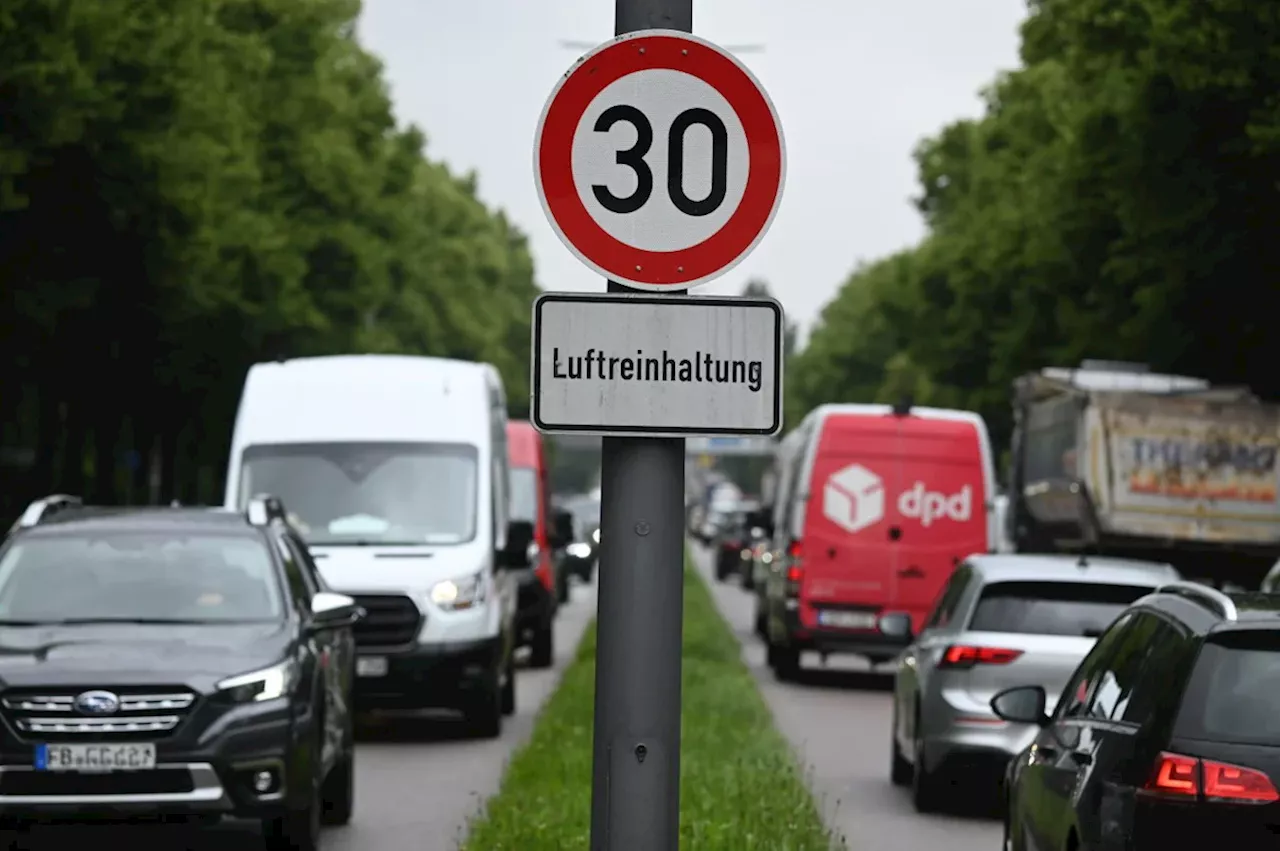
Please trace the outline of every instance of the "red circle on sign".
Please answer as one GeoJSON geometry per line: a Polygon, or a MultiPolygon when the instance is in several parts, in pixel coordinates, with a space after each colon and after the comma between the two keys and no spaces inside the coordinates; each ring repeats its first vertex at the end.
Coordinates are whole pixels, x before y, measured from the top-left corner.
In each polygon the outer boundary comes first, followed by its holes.
{"type": "Polygon", "coordinates": [[[738,264],[760,240],[778,210],[785,167],[783,140],[778,116],[759,83],[737,60],[709,43],[683,33],[650,31],[621,37],[585,57],[558,85],[547,103],[535,137],[535,178],[545,211],[561,239],[585,263],[616,282],[644,290],[684,289],[704,282],[738,264]],[[747,183],[738,205],[726,223],[711,236],[693,246],[670,252],[649,251],[621,242],[603,229],[583,204],[574,181],[572,159],[574,137],[582,117],[594,99],[613,82],[632,73],[663,68],[688,73],[713,87],[733,108],[745,132],[749,157],[747,183]]]}

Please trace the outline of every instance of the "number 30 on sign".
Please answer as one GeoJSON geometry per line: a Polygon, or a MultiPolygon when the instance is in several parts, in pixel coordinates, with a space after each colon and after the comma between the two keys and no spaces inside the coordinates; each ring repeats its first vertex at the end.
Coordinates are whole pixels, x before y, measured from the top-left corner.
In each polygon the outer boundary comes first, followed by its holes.
{"type": "Polygon", "coordinates": [[[759,243],[778,210],[785,174],[785,148],[778,114],[758,81],[734,56],[703,40],[677,31],[649,30],[621,36],[589,52],[559,82],[545,106],[535,137],[534,172],[540,198],[555,232],[585,265],[614,281],[640,290],[679,291],[707,282],[735,266],[759,243]]]}

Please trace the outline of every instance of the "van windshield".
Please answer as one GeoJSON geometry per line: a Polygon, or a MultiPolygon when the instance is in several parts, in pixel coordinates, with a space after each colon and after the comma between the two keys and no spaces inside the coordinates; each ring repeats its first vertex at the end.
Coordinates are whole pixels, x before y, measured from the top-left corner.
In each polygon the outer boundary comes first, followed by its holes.
{"type": "Polygon", "coordinates": [[[475,447],[464,444],[342,442],[248,446],[244,453],[239,495],[241,509],[252,495],[267,493],[279,497],[306,540],[313,545],[452,545],[474,540],[477,524],[478,456],[475,447]]]}

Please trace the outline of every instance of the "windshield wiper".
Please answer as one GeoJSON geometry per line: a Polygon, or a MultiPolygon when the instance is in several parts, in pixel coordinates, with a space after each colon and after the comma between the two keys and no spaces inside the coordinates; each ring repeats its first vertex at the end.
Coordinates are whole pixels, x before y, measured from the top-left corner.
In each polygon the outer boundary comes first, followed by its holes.
{"type": "Polygon", "coordinates": [[[173,625],[223,623],[231,621],[213,621],[206,619],[153,618],[111,617],[85,617],[83,618],[71,618],[37,622],[40,625],[64,626],[71,625],[120,624],[152,625],[173,625]]]}
{"type": "Polygon", "coordinates": [[[369,547],[373,546],[392,547],[428,547],[436,545],[429,542],[417,541],[405,541],[362,539],[343,539],[331,541],[312,541],[309,545],[319,547],[369,547]]]}

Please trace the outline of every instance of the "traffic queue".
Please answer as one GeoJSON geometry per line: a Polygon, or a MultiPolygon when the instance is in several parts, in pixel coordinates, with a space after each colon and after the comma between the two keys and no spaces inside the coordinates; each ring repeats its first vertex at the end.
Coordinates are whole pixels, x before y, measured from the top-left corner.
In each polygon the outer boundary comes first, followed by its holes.
{"type": "Polygon", "coordinates": [[[258,364],[247,375],[231,441],[223,506],[107,507],[88,505],[72,494],[33,501],[0,544],[0,819],[8,830],[51,819],[156,818],[212,823],[228,817],[260,820],[269,848],[312,851],[321,845],[322,824],[344,824],[353,817],[356,713],[440,709],[456,712],[477,738],[496,738],[518,701],[515,649],[527,645],[531,667],[549,667],[554,656],[552,622],[567,593],[566,550],[578,542],[572,513],[553,508],[542,437],[527,423],[508,421],[505,391],[496,369],[486,364],[434,358],[364,355],[308,358],[258,364]]]}
{"type": "MultiPolygon", "coordinates": [[[[1107,848],[1143,851],[1191,846],[1210,835],[1231,837],[1232,847],[1274,848],[1280,832],[1280,598],[1256,589],[1280,542],[1280,509],[1273,500],[1243,533],[1235,516],[1219,520],[1246,545],[1226,547],[1222,539],[1143,541],[1128,548],[1105,545],[1124,538],[1132,518],[1114,490],[1146,491],[1147,529],[1181,508],[1191,483],[1146,478],[1130,432],[1123,442],[1077,454],[1069,429],[1046,452],[1042,418],[1023,416],[1014,457],[1007,502],[1000,495],[986,425],[976,413],[904,405],[820,405],[776,446],[757,501],[715,480],[692,500],[720,505],[714,530],[705,521],[690,534],[708,541],[717,579],[736,579],[755,600],[755,628],[774,676],[784,684],[804,680],[803,655],[852,655],[893,674],[890,721],[884,732],[887,781],[905,789],[917,813],[962,812],[996,804],[1003,817],[1005,851],[1107,848]],[[1059,471],[1081,459],[1110,469],[1055,481],[1035,481],[1048,456],[1059,471]],[[1052,514],[1046,490],[1059,494],[1052,514]]],[[[1088,401],[1058,411],[1117,405],[1116,392],[1142,393],[1145,407],[1181,410],[1184,435],[1198,424],[1186,408],[1196,403],[1197,385],[1111,366],[1080,370],[1068,378],[1088,401]]],[[[1215,396],[1217,422],[1229,422],[1234,412],[1215,396]]],[[[1147,426],[1168,433],[1172,414],[1147,426]]],[[[1062,396],[1063,375],[1045,370],[1062,396]]],[[[1201,481],[1226,473],[1200,468],[1201,481]]],[[[1086,427],[1078,439],[1099,442],[1086,427]]]]}

